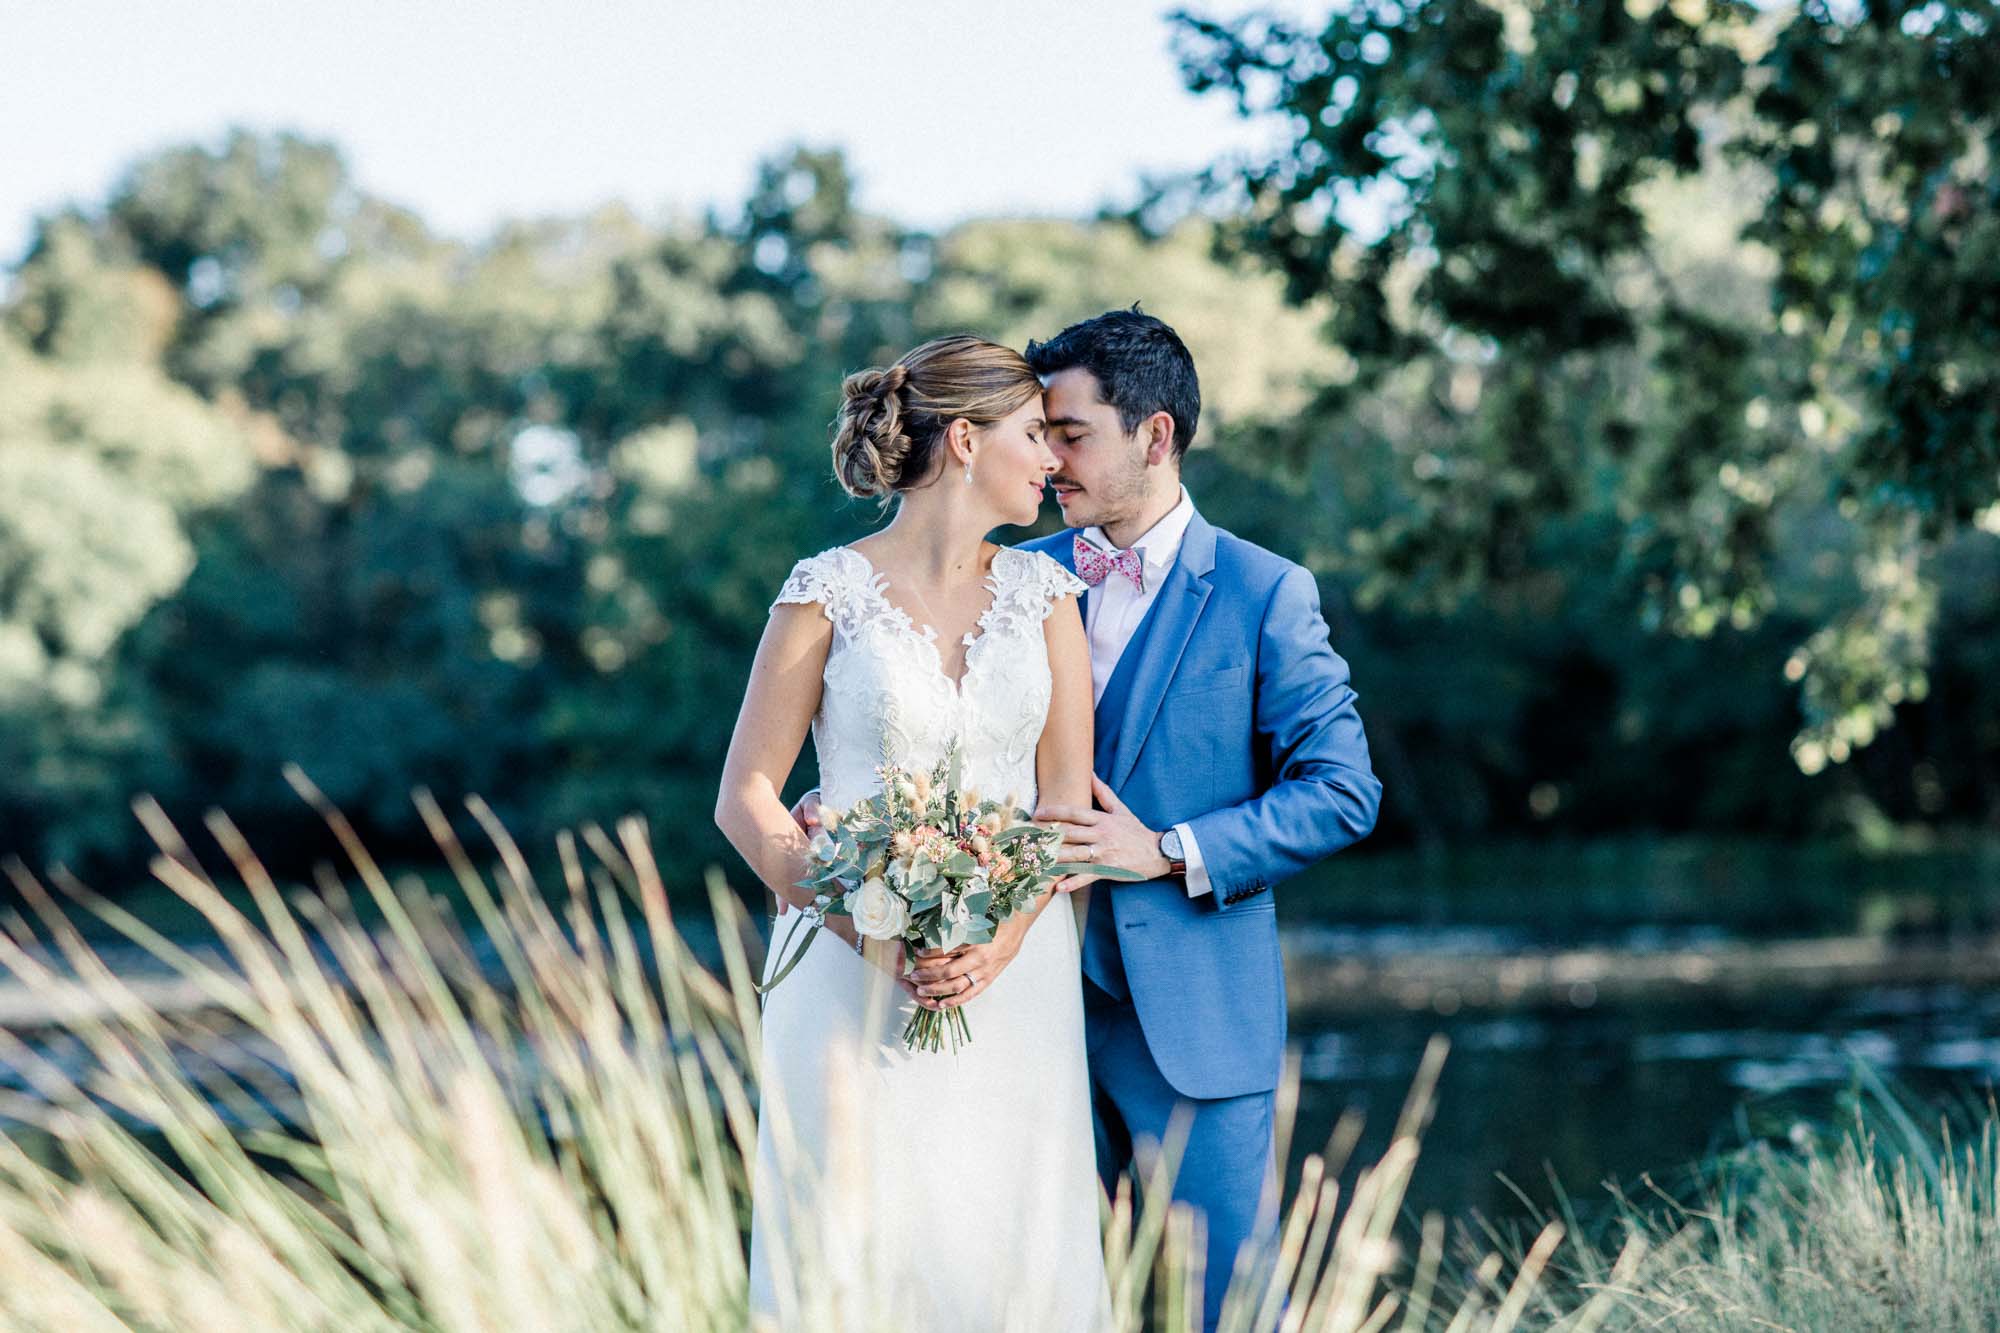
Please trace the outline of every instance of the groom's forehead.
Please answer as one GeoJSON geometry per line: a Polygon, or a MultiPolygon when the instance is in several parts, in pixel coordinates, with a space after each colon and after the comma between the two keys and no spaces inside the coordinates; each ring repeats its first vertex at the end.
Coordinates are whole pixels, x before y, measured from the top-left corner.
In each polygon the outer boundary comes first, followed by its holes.
{"type": "Polygon", "coordinates": [[[1049,377],[1045,384],[1045,399],[1049,427],[1081,424],[1090,410],[1108,407],[1100,382],[1092,372],[1082,367],[1070,367],[1049,377]]]}

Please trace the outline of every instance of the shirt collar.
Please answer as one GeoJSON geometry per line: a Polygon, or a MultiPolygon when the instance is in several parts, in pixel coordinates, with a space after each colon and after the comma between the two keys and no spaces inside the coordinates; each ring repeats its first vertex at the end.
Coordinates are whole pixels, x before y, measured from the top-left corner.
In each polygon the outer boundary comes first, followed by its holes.
{"type": "MultiPolygon", "coordinates": [[[[1132,544],[1131,549],[1139,551],[1143,567],[1150,571],[1167,569],[1177,558],[1182,540],[1195,512],[1189,492],[1183,482],[1178,503],[1132,544]]],[[[1117,549],[1099,526],[1093,525],[1084,530],[1083,536],[1102,549],[1113,552],[1117,549]]]]}

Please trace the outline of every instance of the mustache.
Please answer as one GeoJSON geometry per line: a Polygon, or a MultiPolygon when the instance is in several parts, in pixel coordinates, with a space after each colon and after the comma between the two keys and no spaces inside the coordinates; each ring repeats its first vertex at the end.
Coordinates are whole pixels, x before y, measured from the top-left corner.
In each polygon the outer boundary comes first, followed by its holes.
{"type": "Polygon", "coordinates": [[[1062,485],[1081,488],[1073,479],[1052,475],[1045,479],[1047,485],[1062,485]]]}

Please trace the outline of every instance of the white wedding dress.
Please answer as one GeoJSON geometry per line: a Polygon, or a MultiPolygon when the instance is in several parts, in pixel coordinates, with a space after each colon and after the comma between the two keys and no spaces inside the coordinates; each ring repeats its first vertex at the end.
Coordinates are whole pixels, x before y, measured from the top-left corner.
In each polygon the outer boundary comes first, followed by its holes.
{"type": "MultiPolygon", "coordinates": [[[[764,1002],[761,1069],[762,1090],[750,1260],[752,1313],[759,1327],[1089,1333],[1109,1326],[1081,1001],[1078,930],[1068,899],[1054,898],[1032,924],[1017,957],[965,1011],[973,1041],[955,1051],[906,1051],[900,1034],[915,1005],[886,975],[836,938],[821,939],[764,1002]]],[[[836,547],[797,562],[775,602],[819,603],[835,628],[812,729],[825,804],[843,809],[878,789],[877,763],[930,767],[958,736],[967,786],[1035,808],[1037,746],[1052,695],[1043,624],[1055,597],[1086,586],[1048,555],[1002,547],[987,579],[992,604],[968,636],[962,684],[946,677],[932,627],[919,628],[883,594],[887,580],[854,548],[836,547]]],[[[795,918],[788,908],[774,921],[774,947],[795,918]]]]}

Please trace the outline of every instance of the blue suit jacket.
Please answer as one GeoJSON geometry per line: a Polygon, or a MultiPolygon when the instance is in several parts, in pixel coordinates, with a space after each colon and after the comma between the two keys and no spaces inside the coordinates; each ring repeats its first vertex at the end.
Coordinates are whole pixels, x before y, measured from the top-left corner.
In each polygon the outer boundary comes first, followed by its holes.
{"type": "MultiPolygon", "coordinates": [[[[1269,1091],[1281,1080],[1287,1009],[1271,888],[1372,830],[1380,796],[1346,663],[1330,646],[1316,581],[1307,569],[1212,525],[1195,513],[1177,557],[1108,683],[1095,714],[1095,771],[1150,829],[1190,822],[1214,889],[1191,899],[1179,878],[1141,883],[1096,882],[1091,893],[1108,896],[1126,980],[1150,1051],[1165,1078],[1185,1097],[1214,1098],[1269,1091]]],[[[1021,544],[1073,568],[1073,532],[1066,530],[1021,544]]]]}

